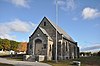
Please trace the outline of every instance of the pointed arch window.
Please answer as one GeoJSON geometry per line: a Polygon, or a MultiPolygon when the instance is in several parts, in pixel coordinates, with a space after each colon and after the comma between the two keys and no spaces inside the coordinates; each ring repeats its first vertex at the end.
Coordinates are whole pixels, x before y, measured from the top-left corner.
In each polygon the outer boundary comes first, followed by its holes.
{"type": "Polygon", "coordinates": [[[46,22],[44,22],[44,26],[46,26],[46,22]]]}

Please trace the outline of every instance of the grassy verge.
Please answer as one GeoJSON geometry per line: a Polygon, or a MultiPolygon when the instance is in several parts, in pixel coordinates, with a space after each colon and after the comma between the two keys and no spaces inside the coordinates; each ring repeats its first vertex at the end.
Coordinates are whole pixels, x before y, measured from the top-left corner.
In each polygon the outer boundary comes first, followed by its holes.
{"type": "Polygon", "coordinates": [[[55,61],[47,61],[49,62],[45,62],[53,66],[71,66],[71,65],[70,61],[58,61],[56,64],[55,61]]]}
{"type": "Polygon", "coordinates": [[[90,57],[83,57],[78,59],[74,59],[80,61],[81,61],[82,65],[85,66],[100,66],[100,56],[94,56],[90,57]]]}
{"type": "Polygon", "coordinates": [[[23,59],[21,58],[15,57],[11,57],[13,58],[6,58],[9,60],[14,60],[19,61],[23,61],[23,59]]]}
{"type": "Polygon", "coordinates": [[[55,63],[55,61],[49,61],[44,63],[47,63],[53,66],[76,66],[71,64],[73,63],[71,62],[76,61],[80,61],[81,62],[81,66],[100,66],[100,57],[98,56],[94,56],[96,57],[83,57],[78,59],[70,60],[58,61],[58,63],[55,63]]]}
{"type": "Polygon", "coordinates": [[[0,66],[14,66],[14,65],[2,63],[0,63],[0,66]]]}
{"type": "Polygon", "coordinates": [[[9,55],[1,55],[0,57],[10,59],[8,60],[13,60],[22,61],[23,59],[23,54],[18,54],[20,55],[11,55],[13,56],[9,55]]]}
{"type": "MultiPolygon", "coordinates": [[[[73,66],[72,63],[74,61],[80,61],[81,62],[81,66],[100,66],[100,56],[94,56],[90,57],[83,57],[76,59],[66,60],[62,61],[58,61],[58,63],[55,63],[55,61],[48,61],[44,63],[47,63],[53,66],[73,66]]],[[[19,55],[10,57],[10,55],[7,56],[3,55],[5,56],[0,56],[11,60],[15,60],[22,61],[23,55],[19,55]]],[[[4,66],[3,64],[2,66],[4,66]]],[[[75,65],[74,64],[74,66],[75,66],[75,65]]]]}

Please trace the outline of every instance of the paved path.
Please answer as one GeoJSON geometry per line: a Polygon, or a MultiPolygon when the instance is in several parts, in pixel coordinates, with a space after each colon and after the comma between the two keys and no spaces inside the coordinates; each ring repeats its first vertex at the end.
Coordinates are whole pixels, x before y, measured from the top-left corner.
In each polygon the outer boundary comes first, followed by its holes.
{"type": "Polygon", "coordinates": [[[9,60],[8,60],[4,58],[0,58],[0,62],[3,63],[12,64],[16,66],[52,66],[50,65],[45,63],[35,62],[22,61],[9,60]]]}

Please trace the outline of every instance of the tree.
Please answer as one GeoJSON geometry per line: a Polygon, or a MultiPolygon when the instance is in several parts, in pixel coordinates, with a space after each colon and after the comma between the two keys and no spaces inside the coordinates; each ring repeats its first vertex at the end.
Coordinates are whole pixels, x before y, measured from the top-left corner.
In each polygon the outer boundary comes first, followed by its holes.
{"type": "Polygon", "coordinates": [[[24,51],[22,52],[27,51],[27,42],[21,42],[18,47],[18,51],[24,51]]]}
{"type": "Polygon", "coordinates": [[[8,39],[3,39],[2,41],[2,45],[4,50],[10,50],[10,45],[11,47],[10,42],[8,39]]]}
{"type": "Polygon", "coordinates": [[[2,39],[0,37],[0,50],[3,49],[2,43],[2,39]]]}
{"type": "Polygon", "coordinates": [[[91,52],[87,52],[85,53],[87,56],[91,56],[91,52]]]}
{"type": "Polygon", "coordinates": [[[85,52],[80,52],[80,56],[81,55],[85,56],[85,52]]]}
{"type": "Polygon", "coordinates": [[[11,47],[9,48],[12,50],[17,51],[18,45],[21,43],[11,40],[10,43],[11,47]]]}
{"type": "Polygon", "coordinates": [[[100,51],[96,54],[99,56],[100,56],[100,51]]]}
{"type": "Polygon", "coordinates": [[[0,43],[0,50],[4,48],[3,47],[0,43]]]}
{"type": "Polygon", "coordinates": [[[2,39],[0,37],[0,51],[1,49],[6,50],[12,50],[17,51],[18,49],[19,44],[21,44],[21,42],[14,41],[14,40],[2,39]]]}

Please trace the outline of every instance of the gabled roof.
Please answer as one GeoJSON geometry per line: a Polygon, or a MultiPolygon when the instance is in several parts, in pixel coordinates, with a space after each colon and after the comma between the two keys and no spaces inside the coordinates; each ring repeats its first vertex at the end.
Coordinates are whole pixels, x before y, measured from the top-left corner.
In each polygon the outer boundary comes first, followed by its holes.
{"type": "Polygon", "coordinates": [[[75,42],[65,31],[53,22],[46,17],[44,17],[34,32],[30,37],[33,35],[38,28],[39,27],[43,33],[47,35],[49,37],[51,38],[49,39],[53,39],[49,36],[49,34],[45,31],[46,30],[41,27],[40,26],[41,22],[45,19],[49,22],[50,22],[50,23],[59,33],[63,35],[63,37],[70,41],[75,42]]]}
{"type": "Polygon", "coordinates": [[[43,18],[45,19],[46,18],[53,26],[59,33],[63,35],[63,37],[73,42],[75,42],[65,31],[53,22],[46,17],[43,18]]]}
{"type": "Polygon", "coordinates": [[[52,39],[49,35],[46,31],[44,31],[46,30],[41,27],[38,28],[45,34],[52,40],[52,39]]]}

